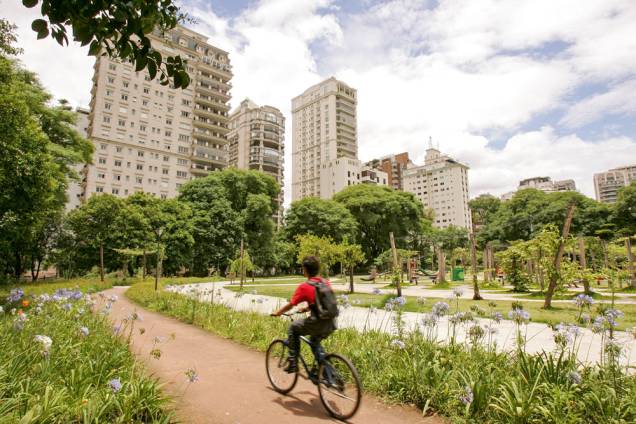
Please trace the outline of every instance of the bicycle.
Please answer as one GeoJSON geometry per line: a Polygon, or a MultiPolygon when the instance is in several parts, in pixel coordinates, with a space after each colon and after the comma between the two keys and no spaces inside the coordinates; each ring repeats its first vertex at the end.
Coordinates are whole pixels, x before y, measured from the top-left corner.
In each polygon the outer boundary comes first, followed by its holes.
{"type": "MultiPolygon", "coordinates": [[[[360,405],[362,393],[360,380],[357,371],[348,358],[336,353],[326,354],[319,340],[314,345],[306,336],[301,336],[300,351],[298,357],[306,374],[305,378],[317,385],[321,402],[327,411],[334,417],[340,420],[345,420],[352,417],[357,411],[360,405]],[[313,353],[314,359],[311,369],[303,357],[301,348],[304,344],[308,345],[313,353]],[[345,406],[340,406],[337,401],[342,400],[345,406]]],[[[296,373],[289,373],[285,371],[288,361],[288,340],[276,339],[269,345],[266,355],[266,369],[268,378],[274,390],[282,394],[287,394],[295,387],[300,373],[300,365],[296,373]]],[[[291,320],[292,314],[282,314],[291,320]]]]}

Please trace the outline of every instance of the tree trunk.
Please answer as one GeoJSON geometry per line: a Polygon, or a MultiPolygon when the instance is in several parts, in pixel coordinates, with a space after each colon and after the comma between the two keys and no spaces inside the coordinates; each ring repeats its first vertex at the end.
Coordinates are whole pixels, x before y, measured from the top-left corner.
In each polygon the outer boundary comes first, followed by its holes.
{"type": "Polygon", "coordinates": [[[544,309],[551,309],[551,302],[557,285],[562,257],[565,249],[565,243],[568,236],[575,208],[575,204],[573,202],[569,207],[567,213],[562,232],[562,236],[559,242],[558,248],[554,260],[554,271],[550,277],[550,279],[544,303],[544,309]]]}
{"type": "Polygon", "coordinates": [[[244,282],[244,244],[243,239],[241,239],[240,252],[240,286],[241,290],[242,290],[244,282]]]}
{"type": "Polygon", "coordinates": [[[142,278],[145,282],[147,271],[147,254],[145,248],[143,252],[142,267],[142,278]]]}
{"type": "Polygon", "coordinates": [[[100,264],[100,279],[102,283],[104,280],[104,250],[103,241],[100,240],[99,246],[100,264]]]}
{"type": "Polygon", "coordinates": [[[585,294],[591,294],[590,283],[587,274],[586,276],[587,264],[586,256],[585,243],[584,239],[581,235],[578,239],[579,249],[579,255],[580,265],[582,269],[582,281],[584,286],[584,290],[585,294]]]}
{"type": "Polygon", "coordinates": [[[490,275],[489,266],[488,261],[489,263],[488,252],[488,246],[486,246],[483,251],[483,269],[484,283],[487,284],[490,282],[490,275]]]}
{"type": "Polygon", "coordinates": [[[354,275],[353,277],[354,272],[354,268],[353,263],[350,267],[349,278],[350,276],[350,293],[354,293],[354,275]]]}
{"type": "Polygon", "coordinates": [[[38,258],[37,261],[37,266],[35,272],[34,281],[37,281],[39,277],[39,274],[42,262],[42,258],[38,258]]]}
{"type": "Polygon", "coordinates": [[[542,249],[539,249],[538,254],[537,268],[538,280],[540,287],[542,293],[545,289],[543,271],[541,265],[541,261],[543,257],[543,254],[542,249]]]}
{"type": "Polygon", "coordinates": [[[625,241],[626,251],[627,249],[628,266],[628,270],[630,275],[631,281],[631,287],[636,289],[636,272],[634,264],[634,256],[632,250],[631,237],[628,236],[625,241]]]}
{"type": "MultiPolygon", "coordinates": [[[[397,250],[395,245],[395,241],[393,232],[390,232],[389,235],[390,241],[390,245],[392,250],[393,262],[393,272],[399,271],[400,273],[400,279],[401,277],[401,269],[398,269],[398,259],[397,250]]],[[[396,282],[397,296],[400,297],[402,296],[401,285],[401,281],[398,279],[396,282]]]]}
{"type": "Polygon", "coordinates": [[[471,247],[472,276],[473,284],[473,289],[474,293],[473,296],[473,300],[481,300],[483,299],[480,294],[477,275],[477,265],[476,244],[474,232],[474,220],[473,222],[473,230],[470,235],[471,247]]]}
{"type": "Polygon", "coordinates": [[[604,268],[607,270],[609,267],[608,248],[607,245],[607,241],[603,240],[601,240],[603,252],[604,268]]]}
{"type": "Polygon", "coordinates": [[[446,272],[445,261],[446,261],[445,254],[442,249],[438,249],[438,283],[442,283],[446,282],[445,276],[446,272]]]}
{"type": "Polygon", "coordinates": [[[156,265],[155,276],[155,282],[154,287],[155,293],[158,289],[159,279],[161,275],[162,260],[162,256],[160,250],[160,248],[158,248],[157,253],[156,265]]]}

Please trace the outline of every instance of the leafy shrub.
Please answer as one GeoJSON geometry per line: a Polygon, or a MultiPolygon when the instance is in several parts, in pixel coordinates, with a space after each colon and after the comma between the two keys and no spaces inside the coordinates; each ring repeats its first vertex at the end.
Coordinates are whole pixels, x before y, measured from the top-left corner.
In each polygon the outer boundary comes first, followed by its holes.
{"type": "MultiPolygon", "coordinates": [[[[116,423],[169,422],[171,417],[166,408],[166,401],[155,380],[147,377],[136,362],[125,341],[115,336],[110,323],[104,315],[91,313],[91,301],[79,290],[57,290],[54,294],[26,295],[19,289],[13,289],[3,307],[4,312],[0,319],[0,422],[54,422],[59,423],[82,422],[101,422],[116,423]]],[[[81,283],[84,289],[91,287],[92,281],[86,281],[81,283]]],[[[47,285],[49,290],[57,285],[47,285]]],[[[44,292],[43,285],[37,291],[44,292]]]]}

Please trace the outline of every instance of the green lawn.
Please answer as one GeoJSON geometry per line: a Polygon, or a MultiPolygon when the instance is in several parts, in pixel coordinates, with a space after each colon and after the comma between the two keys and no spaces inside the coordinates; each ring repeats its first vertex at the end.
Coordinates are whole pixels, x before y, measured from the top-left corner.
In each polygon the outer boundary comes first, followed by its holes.
{"type": "MultiPolygon", "coordinates": [[[[531,314],[532,321],[550,324],[557,324],[561,322],[573,322],[578,315],[578,310],[572,302],[562,303],[554,303],[551,310],[543,310],[541,302],[522,302],[523,308],[531,314]]],[[[502,313],[506,319],[507,314],[512,308],[512,301],[495,301],[496,306],[490,308],[488,300],[476,301],[465,299],[459,299],[459,307],[461,311],[469,311],[472,306],[477,305],[488,313],[496,311],[502,313]]],[[[433,305],[441,301],[449,303],[453,311],[457,304],[455,300],[435,298],[427,298],[422,301],[413,296],[406,296],[407,302],[403,310],[410,312],[430,312],[433,305]]],[[[360,302],[354,306],[383,308],[385,304],[393,295],[380,295],[357,293],[348,296],[351,303],[360,302]]],[[[264,286],[257,288],[245,288],[248,293],[255,289],[258,295],[274,296],[289,299],[295,290],[294,286],[264,286]]],[[[620,319],[618,328],[622,330],[636,326],[636,305],[621,304],[617,307],[625,313],[624,318],[620,319]]],[[[239,287],[225,287],[234,291],[239,291],[239,287]]],[[[596,314],[596,306],[592,306],[591,315],[596,314]]],[[[337,294],[348,294],[344,291],[336,291],[337,294]]]]}

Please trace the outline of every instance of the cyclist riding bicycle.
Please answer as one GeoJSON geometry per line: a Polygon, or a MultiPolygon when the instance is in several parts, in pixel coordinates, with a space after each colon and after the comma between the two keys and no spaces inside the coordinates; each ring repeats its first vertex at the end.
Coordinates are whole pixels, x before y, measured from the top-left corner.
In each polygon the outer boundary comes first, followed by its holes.
{"type": "Polygon", "coordinates": [[[301,334],[311,336],[312,345],[317,344],[331,334],[336,328],[334,313],[323,312],[320,304],[323,300],[316,301],[316,292],[327,291],[332,294],[327,298],[333,298],[329,281],[319,277],[320,261],[315,256],[306,256],[302,263],[304,275],[308,280],[300,284],[296,289],[289,303],[270,315],[275,316],[280,316],[301,303],[305,302],[309,305],[298,312],[305,312],[310,311],[311,315],[307,318],[296,320],[290,324],[288,331],[289,353],[288,364],[284,371],[290,373],[295,373],[298,367],[297,362],[301,334]]]}

